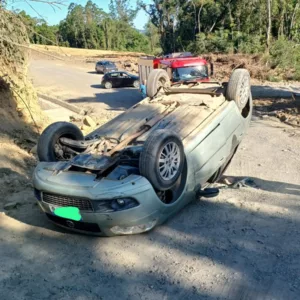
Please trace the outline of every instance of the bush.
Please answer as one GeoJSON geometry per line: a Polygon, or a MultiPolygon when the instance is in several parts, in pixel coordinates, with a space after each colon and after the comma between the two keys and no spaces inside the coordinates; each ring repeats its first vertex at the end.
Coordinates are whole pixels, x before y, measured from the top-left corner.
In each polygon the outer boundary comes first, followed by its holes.
{"type": "Polygon", "coordinates": [[[271,68],[281,69],[283,73],[292,73],[293,75],[288,77],[298,81],[300,78],[300,49],[298,45],[292,41],[287,40],[284,38],[280,38],[271,45],[270,52],[270,58],[269,62],[271,68]]]}

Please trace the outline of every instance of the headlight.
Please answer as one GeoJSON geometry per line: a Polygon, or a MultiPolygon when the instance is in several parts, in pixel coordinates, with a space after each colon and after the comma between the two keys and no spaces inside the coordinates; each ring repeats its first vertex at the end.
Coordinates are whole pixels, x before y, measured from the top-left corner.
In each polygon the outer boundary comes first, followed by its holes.
{"type": "Polygon", "coordinates": [[[131,198],[117,198],[119,199],[105,200],[98,200],[92,201],[94,209],[97,212],[105,213],[112,212],[121,211],[133,208],[138,206],[139,204],[135,199],[131,198]]]}
{"type": "Polygon", "coordinates": [[[115,226],[111,228],[111,230],[114,234],[125,235],[132,234],[136,234],[149,231],[150,230],[156,225],[157,221],[156,219],[145,224],[132,226],[124,227],[126,226],[115,226]]]}

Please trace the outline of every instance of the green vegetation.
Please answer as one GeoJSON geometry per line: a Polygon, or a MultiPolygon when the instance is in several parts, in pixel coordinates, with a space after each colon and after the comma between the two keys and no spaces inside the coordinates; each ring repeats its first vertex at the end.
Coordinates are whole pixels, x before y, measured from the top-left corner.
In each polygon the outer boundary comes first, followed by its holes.
{"type": "Polygon", "coordinates": [[[66,18],[58,25],[54,26],[48,26],[44,20],[36,18],[32,18],[23,11],[17,13],[22,19],[29,29],[30,41],[37,44],[57,44],[63,46],[92,49],[121,50],[126,51],[149,52],[155,48],[148,37],[144,34],[140,33],[133,25],[133,21],[137,13],[137,8],[133,9],[129,6],[129,0],[110,0],[110,12],[106,13],[90,0],[84,6],[73,3],[70,4],[66,18]]]}
{"type": "Polygon", "coordinates": [[[59,45],[83,48],[131,51],[136,51],[156,54],[184,51],[188,51],[198,54],[210,53],[247,54],[261,54],[265,61],[266,66],[284,71],[285,76],[276,73],[272,74],[272,80],[289,79],[300,79],[300,0],[294,0],[163,0],[153,0],[147,5],[142,0],[138,0],[135,8],[129,7],[130,0],[110,0],[109,13],[105,12],[90,0],[84,6],[74,3],[70,4],[66,18],[55,26],[48,26],[44,20],[29,17],[25,12],[19,12],[19,16],[25,21],[30,31],[30,39],[32,43],[51,44],[55,43],[59,45]],[[149,15],[149,21],[146,25],[144,34],[134,28],[133,21],[139,9],[143,9],[149,15]]]}
{"type": "Polygon", "coordinates": [[[291,75],[285,76],[300,80],[300,53],[299,49],[300,37],[300,0],[189,0],[153,0],[151,5],[139,1],[139,5],[146,11],[151,21],[156,27],[160,36],[160,45],[165,53],[181,51],[190,51],[198,54],[209,53],[228,53],[263,54],[267,63],[274,69],[278,67],[291,75]]]}

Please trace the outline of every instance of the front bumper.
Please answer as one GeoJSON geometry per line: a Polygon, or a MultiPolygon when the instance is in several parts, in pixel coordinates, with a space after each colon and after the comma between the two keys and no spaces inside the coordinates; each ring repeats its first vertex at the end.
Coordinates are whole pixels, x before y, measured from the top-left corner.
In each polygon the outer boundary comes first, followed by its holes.
{"type": "Polygon", "coordinates": [[[168,211],[167,207],[157,196],[152,186],[147,179],[141,176],[131,175],[123,180],[111,180],[105,179],[97,180],[95,175],[69,171],[57,173],[53,170],[54,163],[40,163],[36,168],[34,172],[33,179],[34,188],[39,191],[41,196],[38,203],[49,219],[58,225],[74,231],[103,236],[110,236],[122,234],[134,233],[151,230],[154,226],[163,222],[168,216],[168,211]],[[80,210],[81,220],[75,221],[56,216],[53,212],[53,204],[44,201],[43,197],[43,193],[66,196],[64,197],[81,197],[87,199],[92,203],[97,200],[111,200],[129,197],[134,198],[139,204],[138,206],[125,210],[106,213],[96,212],[93,205],[93,210],[87,211],[80,210]]]}

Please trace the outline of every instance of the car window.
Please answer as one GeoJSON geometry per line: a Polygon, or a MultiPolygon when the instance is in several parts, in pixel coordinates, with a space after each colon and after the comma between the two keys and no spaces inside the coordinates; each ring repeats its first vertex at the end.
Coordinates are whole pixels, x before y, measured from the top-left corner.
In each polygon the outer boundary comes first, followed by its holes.
{"type": "Polygon", "coordinates": [[[119,73],[110,73],[110,77],[113,78],[118,78],[119,77],[119,73]]]}

